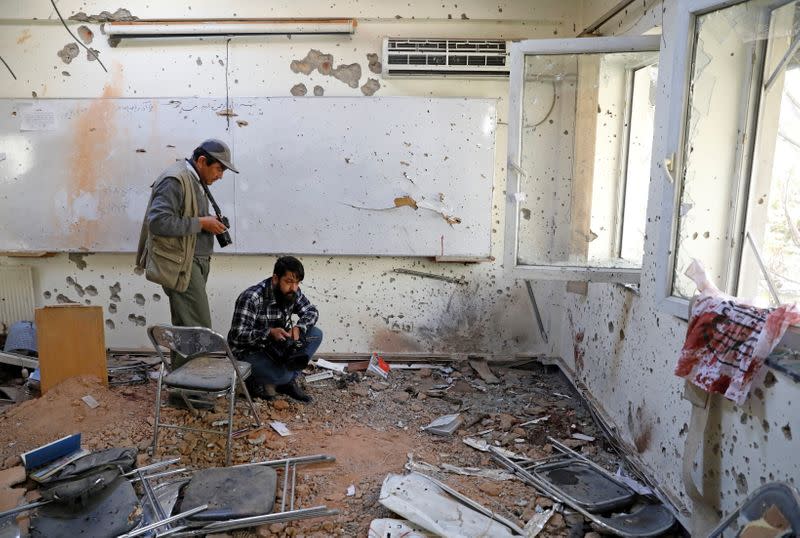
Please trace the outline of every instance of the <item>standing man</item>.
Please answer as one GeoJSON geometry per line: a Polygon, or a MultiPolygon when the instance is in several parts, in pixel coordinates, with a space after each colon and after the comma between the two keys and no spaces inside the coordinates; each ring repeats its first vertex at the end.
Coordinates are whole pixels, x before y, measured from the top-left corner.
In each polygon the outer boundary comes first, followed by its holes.
{"type": "MultiPolygon", "coordinates": [[[[146,279],[161,284],[169,299],[172,324],[178,326],[199,326],[211,328],[211,318],[206,286],[215,235],[225,232],[227,227],[216,217],[209,214],[208,186],[221,178],[227,168],[238,174],[231,161],[231,151],[223,141],[209,138],[195,149],[191,158],[176,163],[165,170],[152,185],[152,193],[143,223],[137,254],[137,267],[145,270],[146,279]]],[[[183,364],[179,357],[173,357],[173,369],[183,364]]]]}
{"type": "Polygon", "coordinates": [[[297,382],[297,376],[319,347],[322,340],[322,331],[315,326],[319,316],[318,310],[301,291],[299,286],[304,277],[304,267],[296,257],[284,256],[277,260],[271,277],[243,291],[237,299],[228,338],[228,342],[237,359],[249,362],[252,366],[252,374],[248,380],[248,388],[254,396],[270,400],[276,393],[282,393],[302,402],[313,401],[297,382]],[[297,315],[298,321],[293,326],[292,315],[297,315]],[[296,360],[299,355],[303,360],[296,360]]]}

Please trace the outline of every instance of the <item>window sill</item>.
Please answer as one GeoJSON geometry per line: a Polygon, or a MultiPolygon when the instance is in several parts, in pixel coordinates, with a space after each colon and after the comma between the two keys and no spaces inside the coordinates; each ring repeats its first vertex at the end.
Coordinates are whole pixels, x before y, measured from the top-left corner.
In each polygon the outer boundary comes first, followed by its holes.
{"type": "Polygon", "coordinates": [[[638,285],[640,280],[641,268],[605,267],[571,266],[514,266],[513,273],[515,277],[526,280],[549,280],[600,282],[638,285]]]}

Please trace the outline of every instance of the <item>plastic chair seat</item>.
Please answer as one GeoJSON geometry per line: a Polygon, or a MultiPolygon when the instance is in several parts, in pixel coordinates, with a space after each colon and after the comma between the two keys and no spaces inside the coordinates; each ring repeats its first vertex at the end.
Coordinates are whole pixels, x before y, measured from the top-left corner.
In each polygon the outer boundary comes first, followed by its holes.
{"type": "Polygon", "coordinates": [[[277,483],[277,472],[270,467],[248,466],[250,467],[210,468],[197,471],[192,477],[185,489],[181,510],[186,511],[205,504],[209,507],[204,511],[189,517],[193,521],[209,521],[233,519],[268,514],[272,512],[275,500],[277,483]]]}
{"type": "MultiPolygon", "coordinates": [[[[223,391],[230,387],[232,377],[234,373],[232,365],[228,359],[206,355],[202,355],[193,359],[165,376],[162,382],[167,386],[175,388],[190,389],[205,391],[223,391]]],[[[243,380],[250,376],[251,365],[243,361],[236,361],[243,380]]]]}

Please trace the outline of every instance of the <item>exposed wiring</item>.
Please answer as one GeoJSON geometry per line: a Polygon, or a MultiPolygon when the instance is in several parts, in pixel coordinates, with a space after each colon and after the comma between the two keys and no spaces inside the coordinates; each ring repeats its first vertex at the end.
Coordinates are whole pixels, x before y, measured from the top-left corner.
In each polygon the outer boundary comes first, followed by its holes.
{"type": "Polygon", "coordinates": [[[547,120],[554,109],[556,102],[556,90],[555,81],[551,79],[552,91],[552,101],[548,110],[542,120],[534,124],[532,127],[535,128],[542,124],[547,120]]]}
{"type": "Polygon", "coordinates": [[[55,0],[50,0],[50,2],[61,22],[64,27],[73,39],[74,41],[87,50],[87,53],[91,54],[94,58],[101,66],[105,72],[109,72],[105,66],[94,51],[88,47],[72,33],[62,16],[56,5],[55,0]]]}
{"type": "Polygon", "coordinates": [[[17,80],[17,78],[13,71],[7,63],[1,56],[0,59],[0,60],[5,66],[8,70],[11,75],[14,79],[15,80],[17,80]]]}

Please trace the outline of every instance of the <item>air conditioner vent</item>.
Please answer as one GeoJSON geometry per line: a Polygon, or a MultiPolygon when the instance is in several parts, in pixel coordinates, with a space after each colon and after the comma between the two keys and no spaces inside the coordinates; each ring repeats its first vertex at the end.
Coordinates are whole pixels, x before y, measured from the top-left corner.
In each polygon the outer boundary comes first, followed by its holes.
{"type": "Polygon", "coordinates": [[[409,77],[414,76],[457,76],[462,78],[508,77],[508,43],[503,40],[465,39],[397,38],[385,38],[383,54],[384,76],[390,77],[395,76],[409,77]]]}

